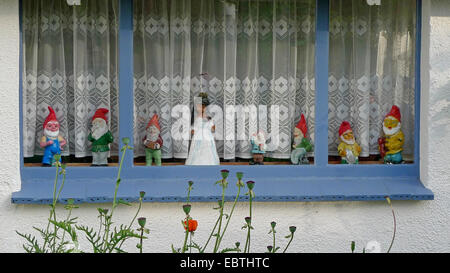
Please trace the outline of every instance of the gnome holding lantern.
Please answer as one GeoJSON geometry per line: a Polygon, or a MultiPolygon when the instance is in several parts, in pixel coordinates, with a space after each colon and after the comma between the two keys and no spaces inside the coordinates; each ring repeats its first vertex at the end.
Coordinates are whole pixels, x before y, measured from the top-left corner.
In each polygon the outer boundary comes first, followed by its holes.
{"type": "Polygon", "coordinates": [[[399,107],[395,105],[393,105],[389,113],[385,117],[383,123],[383,127],[384,137],[378,139],[380,154],[384,158],[384,163],[389,164],[399,164],[403,162],[402,154],[404,141],[405,140],[403,132],[401,130],[401,115],[399,107]]]}
{"type": "Polygon", "coordinates": [[[107,166],[108,164],[107,157],[108,159],[108,153],[110,149],[109,144],[113,142],[113,138],[112,134],[109,130],[107,122],[107,118],[106,114],[110,111],[105,108],[99,108],[97,110],[92,118],[92,127],[91,132],[88,136],[88,140],[92,143],[92,154],[93,160],[91,166],[107,166]]]}
{"type": "MultiPolygon", "coordinates": [[[[42,166],[52,166],[54,163],[54,155],[58,154],[59,155],[61,154],[62,148],[66,143],[66,141],[59,133],[60,125],[56,117],[56,115],[52,107],[48,106],[49,114],[45,120],[43,124],[44,134],[40,140],[40,144],[41,148],[44,148],[44,155],[42,161],[42,166]]],[[[61,158],[59,160],[61,163],[61,158]]]]}
{"type": "Polygon", "coordinates": [[[339,135],[341,142],[338,147],[338,152],[341,157],[341,164],[359,164],[358,156],[361,152],[361,148],[356,141],[351,127],[349,122],[343,121],[339,129],[339,135]]]}
{"type": "Polygon", "coordinates": [[[252,165],[263,165],[264,156],[266,149],[266,143],[264,132],[260,131],[257,131],[259,132],[253,134],[250,139],[250,144],[251,142],[252,148],[253,162],[249,163],[252,165]]]}
{"type": "Polygon", "coordinates": [[[158,119],[159,119],[158,115],[154,114],[150,120],[146,128],[146,135],[143,140],[145,146],[146,156],[146,166],[151,166],[154,158],[156,166],[161,166],[161,149],[163,145],[163,140],[160,135],[160,127],[158,119]]]}
{"type": "Polygon", "coordinates": [[[307,164],[310,162],[307,158],[306,153],[312,151],[313,146],[306,137],[307,129],[306,121],[303,113],[300,120],[297,125],[294,129],[294,141],[293,146],[292,144],[293,149],[291,153],[291,160],[292,164],[296,165],[303,164],[307,164]]]}

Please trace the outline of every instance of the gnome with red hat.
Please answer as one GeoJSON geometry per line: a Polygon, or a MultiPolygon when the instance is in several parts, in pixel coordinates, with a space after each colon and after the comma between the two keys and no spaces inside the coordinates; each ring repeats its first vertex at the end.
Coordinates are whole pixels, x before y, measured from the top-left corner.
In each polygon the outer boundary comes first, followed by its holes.
{"type": "Polygon", "coordinates": [[[307,127],[305,118],[302,113],[300,120],[297,125],[294,129],[294,141],[293,146],[292,144],[293,149],[291,153],[291,162],[296,165],[303,164],[310,164],[306,156],[307,152],[311,152],[313,147],[312,145],[306,136],[307,132],[307,127]]]}
{"type": "Polygon", "coordinates": [[[88,139],[92,144],[92,158],[93,156],[92,166],[107,166],[108,164],[107,157],[108,159],[108,153],[110,149],[109,144],[113,142],[113,138],[112,134],[109,130],[107,122],[107,114],[109,110],[105,108],[99,108],[97,110],[92,118],[92,127],[91,132],[88,137],[88,139]]]}
{"type": "Polygon", "coordinates": [[[154,158],[156,166],[161,166],[161,150],[163,143],[163,141],[160,135],[160,127],[158,119],[159,119],[158,115],[154,114],[150,120],[146,128],[146,135],[143,140],[144,144],[146,148],[146,166],[151,166],[154,158]]]}
{"type": "Polygon", "coordinates": [[[341,142],[338,147],[338,152],[341,157],[341,164],[359,164],[358,156],[361,152],[361,148],[356,141],[351,127],[350,123],[346,121],[343,121],[339,129],[339,135],[341,142]]]}
{"type": "MultiPolygon", "coordinates": [[[[45,120],[43,124],[44,134],[40,140],[40,144],[41,148],[44,148],[44,155],[42,161],[42,166],[49,166],[53,165],[54,161],[54,156],[61,154],[62,147],[66,144],[66,140],[59,134],[60,125],[56,117],[56,115],[52,107],[48,106],[49,114],[45,120]]],[[[59,160],[61,161],[61,157],[59,160]]]]}
{"type": "Polygon", "coordinates": [[[383,123],[383,128],[384,136],[378,140],[379,145],[380,153],[384,160],[384,163],[391,164],[398,164],[403,162],[402,154],[404,141],[404,135],[401,129],[401,115],[399,107],[395,105],[393,105],[390,112],[385,116],[383,123]]]}

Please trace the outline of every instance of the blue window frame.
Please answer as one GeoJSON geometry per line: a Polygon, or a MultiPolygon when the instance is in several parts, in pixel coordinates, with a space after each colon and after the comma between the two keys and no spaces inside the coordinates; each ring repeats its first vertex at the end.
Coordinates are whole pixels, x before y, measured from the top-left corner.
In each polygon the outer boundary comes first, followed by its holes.
{"type": "MultiPolygon", "coordinates": [[[[280,166],[270,165],[261,166],[233,165],[226,166],[233,178],[238,171],[244,173],[244,180],[256,181],[256,201],[353,201],[384,200],[386,195],[395,200],[432,200],[435,196],[430,190],[424,187],[420,180],[419,152],[420,74],[421,0],[417,0],[417,21],[415,79],[415,100],[414,163],[399,165],[342,165],[328,164],[328,60],[329,38],[329,0],[317,0],[316,9],[316,74],[315,159],[313,165],[284,165],[280,166]]],[[[225,166],[170,166],[156,167],[134,166],[133,156],[130,151],[124,159],[121,186],[118,193],[118,197],[130,202],[137,201],[140,190],[147,193],[144,201],[148,202],[153,201],[162,202],[181,201],[185,199],[186,181],[191,180],[197,185],[191,195],[191,201],[214,201],[220,199],[219,190],[213,183],[220,175],[220,171],[225,166]]],[[[119,51],[119,138],[130,137],[130,145],[133,146],[133,100],[133,0],[120,0],[119,51]]],[[[70,197],[77,203],[98,203],[111,201],[118,167],[67,167],[67,178],[64,190],[61,194],[61,202],[66,202],[70,197]]],[[[23,152],[21,147],[20,158],[21,162],[20,166],[22,185],[21,191],[12,194],[12,203],[39,204],[51,203],[54,172],[52,168],[24,167],[23,152]]],[[[22,72],[19,76],[20,84],[20,124],[22,128],[22,72]]],[[[235,187],[229,187],[226,198],[231,200],[236,194],[235,187]]],[[[22,71],[22,40],[20,40],[20,69],[22,71]]],[[[20,144],[22,148],[22,130],[20,136],[20,144]]],[[[20,24],[20,34],[22,39],[22,28],[20,24]]],[[[22,10],[20,3],[20,19],[22,10]]]]}

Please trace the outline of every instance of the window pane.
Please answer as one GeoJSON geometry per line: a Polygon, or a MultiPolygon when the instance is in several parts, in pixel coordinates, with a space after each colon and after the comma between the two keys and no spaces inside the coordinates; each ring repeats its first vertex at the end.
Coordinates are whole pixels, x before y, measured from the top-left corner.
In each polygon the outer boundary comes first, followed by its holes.
{"type": "MultiPolygon", "coordinates": [[[[53,109],[60,126],[58,142],[62,147],[63,160],[67,163],[80,162],[90,165],[93,145],[89,139],[92,118],[98,108],[105,108],[110,111],[101,118],[107,120],[106,125],[112,134],[114,141],[101,149],[111,161],[117,161],[118,147],[118,46],[118,1],[103,0],[89,1],[81,1],[81,6],[69,6],[65,0],[23,0],[23,53],[24,61],[23,102],[23,148],[26,166],[41,163],[43,155],[48,155],[51,149],[55,152],[59,148],[57,144],[41,147],[41,141],[54,139],[45,136],[43,125],[49,114],[49,105],[53,109]]],[[[101,136],[98,132],[92,135],[101,136]]]]}
{"type": "MultiPolygon", "coordinates": [[[[134,0],[134,23],[135,128],[134,137],[136,162],[144,165],[146,153],[160,153],[144,146],[144,141],[153,137],[146,130],[154,113],[158,115],[162,143],[160,151],[164,163],[184,164],[187,158],[205,158],[199,161],[187,161],[193,164],[215,164],[229,162],[240,162],[245,165],[252,161],[252,144],[249,137],[261,130],[266,138],[266,164],[290,164],[294,129],[304,113],[306,124],[302,128],[311,143],[314,138],[314,92],[315,0],[263,1],[257,0],[223,1],[198,0],[194,1],[176,0],[134,0]],[[199,128],[194,121],[194,99],[202,92],[206,93],[210,104],[205,113],[211,120],[205,119],[204,135],[209,135],[211,127],[215,123],[215,141],[211,145],[194,141],[199,128]],[[201,157],[192,156],[198,144],[201,157]],[[271,116],[271,109],[280,117],[271,116]],[[190,125],[195,131],[191,136],[190,125]],[[185,126],[181,126],[183,118],[185,126]]],[[[156,133],[150,142],[156,143],[156,133]]],[[[312,159],[313,151],[308,154],[312,159]]]]}
{"type": "Polygon", "coordinates": [[[413,161],[414,145],[414,117],[416,20],[416,0],[400,0],[396,1],[382,0],[380,5],[368,5],[366,0],[335,0],[330,2],[330,39],[329,72],[329,148],[330,162],[341,162],[338,146],[342,141],[339,130],[343,136],[350,126],[361,149],[360,154],[354,145],[341,145],[341,151],[350,149],[355,157],[359,154],[359,161],[367,160],[383,163],[384,157],[380,157],[379,138],[383,138],[388,161],[398,162],[402,161],[409,162],[413,161]],[[386,117],[397,121],[384,123],[386,117]],[[397,113],[396,108],[392,109],[393,105],[398,106],[401,116],[397,113]],[[341,125],[343,121],[349,121],[348,125],[341,125]]]}

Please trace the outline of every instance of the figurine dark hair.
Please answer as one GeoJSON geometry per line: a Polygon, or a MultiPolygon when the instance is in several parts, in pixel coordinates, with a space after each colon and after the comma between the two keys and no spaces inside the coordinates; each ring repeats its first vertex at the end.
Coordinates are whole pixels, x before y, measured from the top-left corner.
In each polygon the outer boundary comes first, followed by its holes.
{"type": "Polygon", "coordinates": [[[202,101],[202,105],[207,106],[210,104],[208,97],[208,94],[204,92],[200,92],[198,96],[201,97],[202,101]]]}

